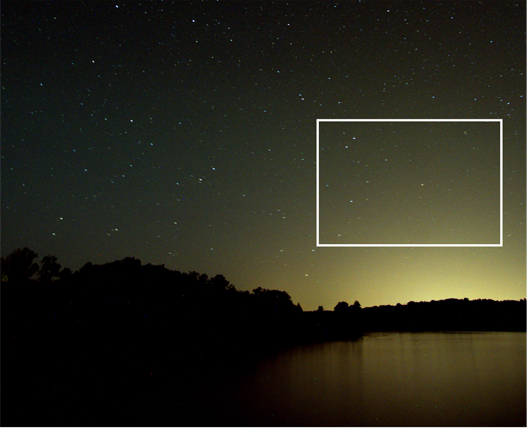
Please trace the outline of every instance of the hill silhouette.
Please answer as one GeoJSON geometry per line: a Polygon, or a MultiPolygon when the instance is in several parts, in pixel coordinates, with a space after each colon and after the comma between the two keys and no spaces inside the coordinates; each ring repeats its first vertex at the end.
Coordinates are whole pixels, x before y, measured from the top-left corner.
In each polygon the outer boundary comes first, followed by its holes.
{"type": "Polygon", "coordinates": [[[143,264],[133,256],[102,265],[87,263],[76,272],[60,266],[56,257],[49,255],[36,264],[37,254],[25,247],[2,259],[2,327],[3,371],[2,424],[9,426],[78,426],[151,425],[152,412],[180,415],[180,425],[193,425],[192,413],[197,410],[191,406],[177,411],[164,409],[163,392],[169,391],[184,403],[199,378],[216,371],[228,371],[262,355],[293,344],[317,341],[356,339],[366,332],[374,330],[526,330],[526,301],[448,300],[364,308],[357,301],[352,305],[340,301],[333,311],[304,312],[299,304],[295,305],[287,292],[260,288],[250,291],[238,291],[221,273],[212,277],[195,272],[181,273],[159,265],[143,264]],[[160,402],[154,406],[151,402],[157,394],[160,402]]]}

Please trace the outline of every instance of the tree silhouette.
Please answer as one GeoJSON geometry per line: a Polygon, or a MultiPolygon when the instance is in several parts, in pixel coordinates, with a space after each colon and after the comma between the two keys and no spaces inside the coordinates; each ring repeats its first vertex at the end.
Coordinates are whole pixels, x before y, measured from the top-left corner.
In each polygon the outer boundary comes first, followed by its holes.
{"type": "Polygon", "coordinates": [[[275,290],[264,289],[260,287],[253,290],[253,292],[259,303],[261,308],[275,314],[280,313],[280,314],[296,312],[298,308],[293,303],[291,297],[287,292],[275,290]]]}
{"type": "Polygon", "coordinates": [[[347,302],[341,301],[343,302],[339,302],[334,308],[334,311],[337,312],[343,312],[345,311],[349,308],[349,304],[347,302]]]}
{"type": "Polygon", "coordinates": [[[72,276],[73,274],[71,269],[67,267],[63,269],[62,269],[59,274],[59,278],[61,282],[61,283],[66,284],[71,282],[72,276]]]}
{"type": "Polygon", "coordinates": [[[210,279],[210,284],[212,287],[213,291],[223,292],[228,290],[231,286],[229,282],[223,275],[219,274],[214,277],[210,279]]]}
{"type": "Polygon", "coordinates": [[[57,256],[48,255],[43,257],[41,261],[41,266],[38,272],[38,278],[39,282],[46,283],[50,283],[54,278],[59,276],[60,268],[61,270],[61,265],[57,261],[57,256]]]}
{"type": "Polygon", "coordinates": [[[39,270],[38,264],[32,261],[37,258],[38,254],[26,247],[22,249],[17,249],[5,258],[1,258],[1,263],[2,279],[14,284],[26,282],[39,270]]]}

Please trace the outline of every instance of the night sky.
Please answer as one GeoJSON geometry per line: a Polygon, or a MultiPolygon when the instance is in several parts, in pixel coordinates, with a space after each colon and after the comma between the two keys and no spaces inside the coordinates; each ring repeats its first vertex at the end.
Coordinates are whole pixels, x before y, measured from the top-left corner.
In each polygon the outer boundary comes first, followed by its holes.
{"type": "Polygon", "coordinates": [[[25,245],[42,255],[55,254],[62,265],[77,270],[87,262],[104,263],[130,256],[171,269],[223,275],[241,291],[260,287],[287,291],[305,310],[332,309],[340,300],[369,306],[457,298],[521,299],[526,297],[526,2],[500,1],[192,2],[2,2],[2,257],[25,245]],[[317,119],[485,119],[489,122],[320,122],[319,148],[316,141],[317,119]],[[410,247],[317,247],[316,174],[319,166],[320,244],[402,244],[410,247]],[[503,122],[503,206],[501,211],[500,118],[503,122]],[[411,244],[468,244],[482,247],[415,247],[411,244]]]}
{"type": "Polygon", "coordinates": [[[319,129],[319,171],[320,243],[326,242],[351,245],[382,244],[445,246],[476,244],[500,246],[501,183],[500,179],[501,131],[500,122],[451,122],[406,122],[387,121],[381,122],[359,121],[347,122],[321,121],[319,129]]]}

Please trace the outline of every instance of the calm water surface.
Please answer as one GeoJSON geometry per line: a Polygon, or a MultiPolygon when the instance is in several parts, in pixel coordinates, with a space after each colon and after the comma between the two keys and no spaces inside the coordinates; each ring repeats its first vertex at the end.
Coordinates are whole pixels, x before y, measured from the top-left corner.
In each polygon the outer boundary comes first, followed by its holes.
{"type": "Polygon", "coordinates": [[[217,426],[402,426],[526,426],[526,333],[486,333],[447,332],[443,333],[375,333],[354,342],[333,342],[292,348],[262,360],[253,366],[229,373],[219,373],[198,381],[201,388],[188,397],[189,407],[195,415],[196,425],[217,426]]]}

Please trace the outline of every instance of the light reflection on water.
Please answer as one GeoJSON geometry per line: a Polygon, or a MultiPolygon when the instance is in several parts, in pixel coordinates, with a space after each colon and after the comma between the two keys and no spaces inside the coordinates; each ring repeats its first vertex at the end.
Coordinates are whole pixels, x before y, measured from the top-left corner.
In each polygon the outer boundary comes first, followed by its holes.
{"type": "Polygon", "coordinates": [[[197,425],[290,426],[526,426],[526,333],[447,332],[443,333],[381,333],[371,334],[358,341],[336,342],[294,347],[262,360],[250,369],[221,375],[207,386],[208,394],[201,399],[204,406],[197,425]]]}

